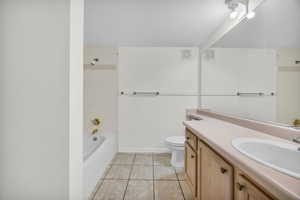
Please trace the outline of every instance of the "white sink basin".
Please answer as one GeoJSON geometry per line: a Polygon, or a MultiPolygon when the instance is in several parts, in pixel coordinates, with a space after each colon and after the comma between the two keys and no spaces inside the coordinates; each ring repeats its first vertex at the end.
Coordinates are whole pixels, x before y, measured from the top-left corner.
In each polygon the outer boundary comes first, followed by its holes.
{"type": "Polygon", "coordinates": [[[232,139],[232,144],[237,150],[251,158],[259,162],[277,170],[284,173],[296,178],[300,178],[300,150],[298,149],[300,145],[292,144],[283,142],[267,140],[252,138],[238,138],[233,140],[232,139]]]}

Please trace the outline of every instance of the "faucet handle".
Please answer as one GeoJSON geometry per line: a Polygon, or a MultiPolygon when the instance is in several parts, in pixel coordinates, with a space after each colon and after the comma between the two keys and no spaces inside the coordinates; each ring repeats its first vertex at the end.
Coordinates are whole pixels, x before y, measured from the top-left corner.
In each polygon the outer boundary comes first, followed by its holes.
{"type": "Polygon", "coordinates": [[[95,135],[98,131],[98,129],[93,129],[91,133],[93,135],[95,135]]]}
{"type": "Polygon", "coordinates": [[[96,119],[91,120],[92,124],[96,126],[100,125],[101,122],[99,118],[94,118],[96,119]]]}
{"type": "Polygon", "coordinates": [[[292,122],[294,126],[300,126],[300,120],[298,119],[294,119],[296,120],[292,120],[294,121],[292,122]]]}

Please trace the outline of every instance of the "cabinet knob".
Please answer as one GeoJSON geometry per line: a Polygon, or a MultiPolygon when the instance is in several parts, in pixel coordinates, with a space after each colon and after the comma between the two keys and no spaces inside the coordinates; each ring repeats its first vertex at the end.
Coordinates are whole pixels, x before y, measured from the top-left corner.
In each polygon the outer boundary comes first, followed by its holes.
{"type": "Polygon", "coordinates": [[[237,183],[237,187],[239,191],[242,191],[245,187],[246,186],[239,183],[237,183]]]}
{"type": "Polygon", "coordinates": [[[191,155],[191,158],[195,158],[195,156],[193,155],[191,155]]]}
{"type": "Polygon", "coordinates": [[[226,173],[228,170],[225,168],[221,167],[220,170],[222,174],[226,173]]]}
{"type": "Polygon", "coordinates": [[[186,137],[187,140],[191,139],[189,138],[191,137],[186,137]]]}

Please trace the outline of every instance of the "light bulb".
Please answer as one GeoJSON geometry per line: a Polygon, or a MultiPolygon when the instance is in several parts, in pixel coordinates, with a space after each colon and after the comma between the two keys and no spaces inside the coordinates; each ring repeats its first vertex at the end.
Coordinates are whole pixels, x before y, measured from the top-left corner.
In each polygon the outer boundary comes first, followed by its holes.
{"type": "Polygon", "coordinates": [[[248,12],[248,13],[246,17],[248,18],[246,19],[251,19],[255,17],[256,13],[252,11],[248,12]]]}
{"type": "Polygon", "coordinates": [[[233,19],[234,19],[238,16],[238,12],[236,11],[232,11],[230,14],[230,18],[233,19]]]}

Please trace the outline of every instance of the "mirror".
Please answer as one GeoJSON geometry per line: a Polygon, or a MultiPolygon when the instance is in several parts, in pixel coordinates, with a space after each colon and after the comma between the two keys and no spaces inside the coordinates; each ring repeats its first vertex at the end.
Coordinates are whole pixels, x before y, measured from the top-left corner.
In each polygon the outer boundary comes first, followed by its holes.
{"type": "Polygon", "coordinates": [[[300,0],[266,0],[255,10],[256,16],[250,20],[246,18],[235,27],[209,49],[203,52],[201,58],[201,107],[210,109],[215,112],[227,114],[245,118],[278,123],[287,126],[299,126],[300,114],[300,25],[299,21],[300,17],[300,0]]]}

